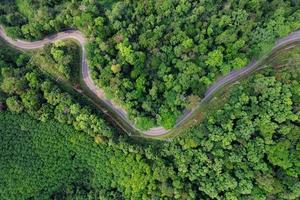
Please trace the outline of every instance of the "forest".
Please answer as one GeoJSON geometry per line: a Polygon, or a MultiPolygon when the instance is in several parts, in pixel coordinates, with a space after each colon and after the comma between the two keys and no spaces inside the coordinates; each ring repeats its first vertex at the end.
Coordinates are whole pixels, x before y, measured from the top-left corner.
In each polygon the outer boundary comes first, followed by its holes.
{"type": "Polygon", "coordinates": [[[172,128],[182,111],[195,101],[199,101],[203,96],[205,91],[220,75],[224,75],[233,69],[238,69],[244,66],[254,58],[264,54],[271,48],[275,39],[284,36],[300,27],[299,1],[283,0],[239,1],[235,0],[225,1],[216,0],[206,1],[171,0],[163,1],[149,0],[145,1],[122,1],[113,3],[109,1],[70,1],[48,0],[39,1],[29,0],[17,0],[15,1],[3,1],[7,3],[0,6],[0,23],[4,25],[8,34],[15,38],[37,39],[49,34],[68,28],[76,28],[85,33],[89,40],[88,49],[89,65],[94,80],[97,85],[105,90],[107,96],[126,109],[134,122],[142,129],[156,125],[162,126],[168,129],[172,128]]]}
{"type": "MultiPolygon", "coordinates": [[[[42,73],[41,69],[35,65],[37,61],[29,58],[28,55],[18,52],[14,52],[11,48],[7,47],[5,48],[1,48],[0,53],[1,56],[7,60],[1,60],[0,65],[1,84],[0,84],[2,104],[7,106],[8,109],[17,113],[26,112],[33,117],[43,122],[47,122],[48,120],[53,118],[62,123],[71,124],[78,130],[85,132],[89,134],[101,137],[110,137],[114,135],[111,129],[103,119],[103,118],[92,111],[91,107],[82,105],[70,94],[68,92],[64,92],[48,75],[48,73],[42,73]]],[[[53,58],[45,55],[43,60],[50,60],[53,58]]],[[[71,70],[65,63],[62,68],[71,70]]],[[[60,73],[64,76],[69,77],[69,75],[62,72],[60,73]]],[[[46,46],[45,50],[47,53],[48,46],[46,46]]],[[[55,44],[52,49],[56,50],[55,44]]],[[[4,43],[0,43],[3,47],[4,43]]],[[[72,63],[72,60],[67,61],[72,63]]]]}
{"type": "MultiPolygon", "coordinates": [[[[204,122],[188,130],[181,136],[170,142],[143,144],[130,143],[130,138],[120,134],[117,140],[107,136],[104,141],[99,135],[82,134],[83,130],[77,128],[76,123],[68,125],[68,121],[62,121],[54,115],[47,117],[47,123],[39,122],[29,109],[23,105],[29,115],[10,106],[11,97],[1,96],[4,102],[0,113],[1,161],[1,170],[0,195],[1,199],[122,199],[260,199],[298,199],[300,195],[299,175],[300,171],[300,125],[299,64],[296,72],[280,72],[281,79],[275,78],[279,75],[273,70],[269,70],[262,74],[255,75],[238,87],[234,87],[225,105],[209,114],[204,122]]],[[[18,104],[24,103],[22,97],[18,100],[18,104]]]]}
{"type": "MultiPolygon", "coordinates": [[[[74,64],[78,62],[76,45],[71,42],[63,41],[46,46],[35,54],[17,51],[0,41],[0,200],[55,199],[59,200],[140,199],[181,199],[267,200],[271,199],[296,200],[300,198],[300,47],[295,47],[269,60],[266,68],[225,89],[219,97],[219,105],[208,111],[200,122],[184,131],[170,141],[156,141],[130,137],[113,125],[91,104],[80,99],[52,77],[54,72],[64,79],[74,81],[74,64]]],[[[255,58],[259,58],[272,47],[276,39],[300,28],[300,3],[293,0],[229,1],[213,0],[138,1],[54,0],[3,0],[0,6],[0,23],[11,37],[32,40],[41,39],[46,35],[70,28],[76,28],[85,33],[89,40],[88,47],[89,61],[95,82],[105,90],[106,94],[128,110],[131,116],[141,128],[156,124],[170,129],[182,111],[201,99],[206,89],[221,75],[242,67],[255,58]]]]}

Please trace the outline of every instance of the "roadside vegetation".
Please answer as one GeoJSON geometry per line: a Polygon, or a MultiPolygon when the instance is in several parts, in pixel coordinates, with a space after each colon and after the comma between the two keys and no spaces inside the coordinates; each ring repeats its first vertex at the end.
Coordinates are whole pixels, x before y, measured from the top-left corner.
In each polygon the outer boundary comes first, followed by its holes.
{"type": "MultiPolygon", "coordinates": [[[[8,59],[0,61],[1,77],[0,87],[3,94],[1,98],[6,98],[5,103],[10,110],[18,113],[25,111],[35,118],[45,122],[49,119],[54,118],[62,123],[71,124],[77,129],[92,135],[102,137],[112,136],[113,133],[104,120],[91,110],[90,108],[80,104],[69,93],[62,91],[60,87],[55,84],[50,78],[41,72],[39,67],[35,65],[35,62],[31,62],[29,55],[20,53],[10,53],[14,51],[9,48],[4,48],[0,50],[0,56],[8,59]]],[[[51,58],[39,56],[46,61],[40,65],[44,66],[48,63],[51,58]]],[[[39,55],[35,55],[32,59],[36,59],[39,55]]],[[[56,63],[52,64],[54,68],[56,63]]],[[[44,51],[47,51],[47,46],[44,51]]],[[[60,78],[55,76],[54,76],[54,78],[60,78]]]]}
{"type": "Polygon", "coordinates": [[[48,0],[36,2],[31,0],[23,1],[8,1],[0,7],[1,14],[0,21],[6,27],[6,31],[13,37],[32,39],[40,39],[46,34],[57,32],[65,28],[76,28],[84,32],[89,39],[88,51],[89,53],[89,64],[95,84],[104,89],[108,97],[112,98],[126,109],[137,126],[144,129],[158,125],[168,129],[172,127],[183,110],[201,99],[208,86],[212,84],[219,76],[227,73],[231,70],[243,67],[254,58],[259,56],[270,50],[275,40],[300,27],[299,2],[290,0],[256,1],[216,1],[199,3],[190,1],[143,1],[102,2],[104,1],[56,1],[48,0]]]}
{"type": "Polygon", "coordinates": [[[62,80],[67,81],[74,85],[78,84],[80,80],[79,79],[81,67],[80,64],[80,51],[78,45],[74,42],[70,40],[66,40],[62,41],[58,41],[45,46],[44,48],[34,51],[32,55],[32,62],[39,66],[54,77],[58,78],[62,80]]]}
{"type": "Polygon", "coordinates": [[[213,112],[205,119],[204,123],[186,131],[182,136],[169,143],[161,144],[157,146],[149,145],[145,146],[133,145],[119,141],[111,142],[104,142],[98,137],[92,138],[77,131],[71,126],[63,125],[49,118],[46,123],[35,121],[32,117],[25,114],[12,114],[7,111],[0,112],[1,134],[1,156],[2,162],[0,193],[2,199],[27,198],[31,197],[49,199],[51,195],[59,199],[77,198],[86,199],[108,198],[112,199],[129,198],[147,199],[156,197],[163,198],[193,199],[197,198],[211,199],[215,198],[234,199],[263,199],[267,198],[284,199],[296,199],[300,197],[298,180],[300,171],[299,164],[299,95],[298,90],[300,83],[293,78],[299,78],[299,72],[283,74],[287,78],[279,80],[275,79],[274,72],[270,71],[263,75],[256,75],[243,84],[233,90],[229,100],[224,107],[213,112]],[[31,159],[36,156],[40,159],[31,159]]]}
{"type": "MultiPolygon", "coordinates": [[[[225,92],[225,98],[217,99],[218,105],[199,117],[195,125],[184,130],[179,136],[168,142],[151,142],[135,140],[109,124],[91,105],[85,103],[72,93],[65,90],[62,83],[53,81],[52,77],[61,77],[73,82],[73,65],[76,61],[76,48],[67,42],[49,45],[34,55],[20,52],[10,48],[0,41],[0,200],[21,199],[89,199],[93,200],[102,199],[192,199],[259,200],[273,199],[294,200],[300,199],[300,48],[296,47],[283,51],[268,60],[260,71],[232,86],[225,92]]],[[[208,84],[196,82],[203,79],[214,81],[224,67],[233,68],[242,67],[231,63],[233,58],[244,58],[246,62],[269,47],[275,39],[299,27],[299,2],[277,0],[269,1],[229,1],[225,3],[214,1],[210,5],[203,4],[205,10],[201,11],[199,4],[188,1],[143,1],[149,10],[143,8],[141,3],[118,2],[74,1],[45,0],[40,1],[3,1],[0,6],[0,22],[12,36],[30,39],[42,38],[46,34],[55,32],[68,27],[83,29],[90,38],[89,57],[95,79],[100,86],[113,88],[117,97],[124,92],[123,104],[132,103],[131,113],[142,126],[158,124],[171,127],[173,118],[188,104],[192,106],[201,96],[208,84]],[[167,94],[175,88],[174,94],[167,98],[162,90],[156,89],[157,99],[148,100],[148,91],[157,80],[167,94]],[[191,100],[172,107],[178,93],[191,100]],[[240,39],[244,41],[242,47],[230,53],[229,45],[237,43],[240,39]],[[187,36],[194,42],[184,50],[182,43],[187,36]],[[143,54],[147,57],[144,63],[130,63],[143,54]],[[206,30],[196,28],[201,25],[194,21],[194,14],[203,20],[199,22],[206,30]],[[161,41],[160,34],[169,31],[168,39],[161,41]],[[138,38],[146,37],[152,43],[142,44],[138,38]],[[147,112],[139,103],[143,101],[149,103],[147,112]],[[108,86],[103,83],[103,73],[109,77],[108,86]],[[159,79],[159,74],[170,78],[165,82],[159,79]],[[179,84],[182,78],[187,84],[186,89],[179,84]],[[190,20],[189,25],[180,24],[181,20],[190,20]],[[191,66],[202,73],[189,71],[191,66]],[[221,32],[228,34],[221,40],[221,32]],[[204,45],[204,53],[197,51],[204,45]],[[128,85],[126,90],[121,89],[123,84],[128,85]],[[151,45],[159,49],[152,52],[151,45]],[[134,71],[140,67],[143,73],[134,71]],[[117,40],[121,33],[123,40],[117,40]],[[171,22],[176,20],[180,26],[171,22]],[[137,24],[141,29],[135,31],[137,24]],[[168,84],[173,89],[167,90],[168,84]],[[143,82],[141,76],[148,80],[143,82]],[[165,53],[162,46],[166,46],[165,53]]]]}
{"type": "MultiPolygon", "coordinates": [[[[11,68],[1,67],[1,101],[0,124],[1,150],[0,195],[1,199],[29,198],[46,199],[150,199],[154,198],[177,199],[263,199],[269,198],[278,199],[298,199],[300,195],[299,175],[300,169],[299,133],[300,129],[300,99],[299,92],[300,84],[299,49],[290,50],[273,59],[272,64],[261,73],[253,76],[232,88],[226,102],[208,113],[200,124],[188,129],[173,141],[165,143],[134,144],[123,134],[113,139],[106,123],[96,123],[97,129],[82,129],[80,125],[87,127],[95,127],[92,120],[88,125],[81,117],[68,113],[69,96],[65,93],[57,93],[66,97],[63,102],[61,98],[50,98],[59,102],[55,106],[41,92],[45,82],[34,83],[36,78],[31,78],[38,74],[39,82],[43,79],[42,73],[33,73],[37,70],[27,66],[12,67],[22,54],[17,55],[4,48],[1,61],[11,68]],[[49,112],[41,112],[42,107],[49,107],[49,112]],[[13,79],[14,87],[7,80],[13,79]],[[6,87],[10,87],[9,93],[6,87]],[[30,98],[25,98],[30,94],[30,98]]],[[[51,90],[56,93],[57,89],[51,90]]]]}

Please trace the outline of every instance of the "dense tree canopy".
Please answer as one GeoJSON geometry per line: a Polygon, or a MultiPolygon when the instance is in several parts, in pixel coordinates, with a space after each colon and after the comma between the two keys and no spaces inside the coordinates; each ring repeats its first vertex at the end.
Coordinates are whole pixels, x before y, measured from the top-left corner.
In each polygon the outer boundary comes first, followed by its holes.
{"type": "MultiPolygon", "coordinates": [[[[250,86],[242,85],[234,90],[227,103],[221,108],[208,115],[204,123],[186,131],[187,133],[171,142],[157,145],[152,144],[145,146],[133,145],[121,140],[106,142],[95,136],[93,140],[76,131],[72,127],[60,125],[49,117],[46,123],[40,123],[25,115],[14,115],[7,112],[0,112],[2,152],[0,158],[4,165],[1,171],[0,196],[5,199],[10,199],[16,197],[23,198],[34,197],[47,199],[54,196],[60,199],[79,198],[84,199],[88,198],[93,199],[103,198],[116,199],[150,199],[154,198],[177,199],[298,199],[300,195],[299,175],[300,171],[299,130],[299,112],[294,109],[300,105],[300,101],[295,99],[299,94],[293,91],[293,87],[300,84],[296,81],[286,83],[277,80],[271,75],[257,75],[247,82],[250,86]],[[30,157],[39,155],[37,160],[30,157]]],[[[11,101],[15,97],[9,97],[7,101],[11,101]]]]}
{"type": "Polygon", "coordinates": [[[95,27],[95,29],[108,29],[105,35],[92,32],[91,45],[89,46],[91,63],[94,78],[100,87],[104,87],[113,97],[122,101],[124,106],[129,110],[132,116],[141,116],[154,119],[156,124],[171,128],[183,109],[187,107],[187,99],[191,96],[202,97],[206,89],[219,75],[228,73],[231,69],[237,69],[245,66],[254,55],[267,51],[275,39],[283,36],[299,27],[299,7],[294,7],[287,1],[213,1],[209,2],[177,1],[133,1],[117,2],[108,10],[102,18],[110,26],[95,27]],[[120,67],[117,74],[113,69],[116,65],[120,67]]]}
{"type": "MultiPolygon", "coordinates": [[[[18,0],[8,1],[0,7],[0,22],[6,26],[6,30],[12,37],[23,37],[27,39],[41,38],[45,34],[56,32],[65,28],[77,28],[84,32],[89,39],[89,64],[94,79],[97,85],[105,90],[107,95],[127,109],[131,117],[139,127],[145,129],[155,125],[160,125],[170,129],[183,109],[189,106],[188,99],[192,96],[203,97],[204,92],[211,83],[219,76],[227,73],[231,70],[243,67],[255,56],[262,55],[271,48],[275,39],[284,36],[288,33],[300,27],[299,2],[288,0],[278,0],[244,1],[234,0],[222,1],[218,0],[208,1],[168,0],[164,1],[149,0],[145,1],[78,1],[49,1],[18,0]]],[[[62,54],[62,50],[51,50],[51,54],[58,63],[62,54]]],[[[60,64],[59,69],[63,74],[68,74],[68,70],[60,64]]]]}
{"type": "Polygon", "coordinates": [[[5,102],[8,108],[12,111],[19,113],[24,110],[37,119],[45,122],[53,117],[62,123],[71,124],[77,129],[92,135],[97,135],[105,137],[112,137],[113,132],[106,122],[87,106],[81,105],[69,94],[67,92],[63,92],[51,79],[41,73],[38,69],[34,62],[28,62],[28,56],[24,54],[14,54],[10,55],[11,49],[6,49],[4,48],[0,50],[0,57],[6,57],[7,61],[3,60],[0,64],[0,88],[3,93],[3,96],[7,98],[5,102]],[[20,59],[24,60],[21,66],[17,66],[20,59]]]}
{"type": "MultiPolygon", "coordinates": [[[[1,61],[0,135],[1,147],[0,194],[1,199],[27,198],[48,199],[54,198],[61,199],[171,199],[300,199],[299,187],[300,159],[299,143],[300,121],[300,100],[299,89],[300,71],[298,67],[291,71],[276,72],[272,70],[254,76],[240,85],[232,89],[229,99],[218,109],[211,111],[200,124],[185,131],[183,135],[168,143],[164,143],[141,145],[129,143],[125,135],[119,135],[118,139],[111,137],[115,129],[110,129],[100,116],[94,114],[56,86],[29,63],[17,66],[16,61],[21,56],[4,49],[1,54],[7,59],[1,61]],[[19,80],[19,84],[10,84],[11,79],[19,80]],[[5,111],[5,107],[9,110],[17,114],[5,111]]],[[[142,118],[140,123],[145,123],[142,118]]]]}
{"type": "MultiPolygon", "coordinates": [[[[234,85],[216,98],[219,106],[203,113],[202,121],[187,129],[179,136],[168,142],[143,142],[140,138],[134,140],[111,126],[93,106],[65,90],[61,82],[55,82],[43,71],[40,63],[28,54],[13,51],[0,41],[0,199],[148,199],[198,199],[255,200],[278,199],[295,200],[300,199],[300,66],[299,58],[300,52],[281,58],[289,64],[272,63],[276,58],[272,56],[270,67],[234,85]]],[[[268,50],[274,40],[300,27],[299,1],[276,0],[246,1],[229,0],[195,1],[180,0],[172,1],[105,1],[19,0],[11,1],[3,0],[0,5],[0,22],[11,36],[36,39],[65,28],[77,28],[83,31],[89,39],[89,62],[95,81],[128,109],[139,127],[148,128],[158,124],[170,129],[183,108],[193,108],[203,95],[206,88],[220,75],[245,65],[254,56],[258,56],[268,50]]],[[[40,59],[51,63],[63,76],[72,76],[71,67],[75,55],[72,47],[65,43],[58,43],[47,46],[39,55],[40,59]]]]}

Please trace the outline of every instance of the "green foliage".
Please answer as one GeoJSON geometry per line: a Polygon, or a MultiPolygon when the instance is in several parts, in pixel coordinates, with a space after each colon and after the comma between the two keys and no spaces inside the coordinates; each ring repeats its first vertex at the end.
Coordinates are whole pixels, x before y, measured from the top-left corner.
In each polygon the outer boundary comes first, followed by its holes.
{"type": "Polygon", "coordinates": [[[141,156],[134,148],[122,143],[116,144],[112,143],[109,145],[106,144],[96,145],[90,137],[79,132],[72,127],[57,122],[57,121],[50,119],[45,123],[40,122],[25,114],[18,115],[8,112],[0,112],[0,155],[1,168],[0,173],[0,199],[26,199],[30,198],[37,199],[62,199],[116,199],[131,198],[140,199],[151,178],[151,174],[150,166],[140,158],[141,156]],[[120,144],[124,147],[119,149],[120,144]]]}
{"type": "Polygon", "coordinates": [[[206,61],[205,61],[208,66],[213,67],[218,67],[222,65],[223,63],[223,55],[221,51],[220,50],[216,50],[208,53],[208,57],[206,61]]]}
{"type": "MultiPolygon", "coordinates": [[[[56,32],[67,27],[77,28],[84,32],[89,40],[88,51],[88,59],[95,82],[100,87],[104,88],[107,94],[130,111],[131,118],[145,117],[159,125],[170,128],[173,123],[173,116],[162,121],[161,110],[177,114],[187,107],[185,99],[191,96],[203,97],[206,89],[221,75],[244,66],[255,56],[260,56],[269,51],[277,38],[285,36],[291,31],[299,29],[299,4],[289,0],[255,1],[241,1],[236,0],[225,2],[216,1],[199,3],[195,2],[175,0],[160,1],[152,0],[146,2],[140,1],[131,2],[127,1],[47,1],[17,0],[15,4],[7,2],[0,7],[0,21],[6,28],[8,33],[13,37],[23,37],[27,39],[35,39],[40,38],[44,35],[56,32]],[[148,95],[154,91],[156,95],[148,95]]],[[[70,62],[69,54],[63,48],[52,45],[46,53],[57,71],[67,78],[71,77],[70,62]]]]}
{"type": "Polygon", "coordinates": [[[115,64],[111,66],[111,70],[115,73],[117,73],[121,71],[121,66],[119,64],[115,64]]]}
{"type": "MultiPolygon", "coordinates": [[[[298,149],[299,143],[299,115],[295,112],[293,98],[298,93],[293,93],[294,84],[299,83],[295,80],[284,83],[278,80],[273,76],[256,75],[246,82],[233,90],[227,103],[221,108],[211,113],[202,124],[192,130],[188,130],[186,135],[178,139],[165,150],[162,156],[172,162],[172,166],[176,166],[178,171],[177,176],[182,177],[180,182],[184,182],[186,187],[200,184],[197,191],[202,194],[204,199],[240,199],[264,199],[271,196],[276,199],[298,199],[299,195],[293,185],[298,183],[300,162],[298,149]],[[178,144],[182,145],[182,150],[178,150],[178,144]],[[191,180],[189,182],[183,181],[187,179],[191,180]]],[[[181,189],[178,193],[182,194],[181,189]]]]}
{"type": "MultiPolygon", "coordinates": [[[[201,123],[188,130],[181,136],[169,142],[145,145],[132,144],[125,136],[113,137],[114,132],[98,114],[58,87],[37,69],[38,62],[30,62],[27,56],[11,51],[1,43],[0,56],[0,107],[0,199],[256,199],[300,199],[299,175],[300,171],[300,131],[299,64],[289,73],[270,70],[263,74],[257,75],[232,88],[228,100],[217,109],[211,111],[201,123]]],[[[89,37],[88,54],[93,76],[99,84],[129,109],[138,126],[147,129],[156,124],[169,128],[173,126],[182,109],[194,106],[201,97],[207,87],[221,74],[244,65],[252,58],[269,50],[274,40],[299,27],[299,4],[295,1],[274,0],[270,1],[206,1],[198,4],[187,1],[122,1],[110,4],[104,12],[101,1],[24,0],[15,2],[7,1],[0,5],[0,23],[6,26],[10,35],[29,39],[38,38],[66,27],[80,28],[89,37]]],[[[55,68],[66,76],[72,73],[60,66],[70,66],[69,57],[70,53],[65,45],[58,43],[46,47],[44,55],[55,64],[55,68]]]]}
{"type": "Polygon", "coordinates": [[[0,199],[27,199],[33,197],[40,199],[49,199],[51,194],[64,184],[68,185],[80,178],[80,172],[75,170],[79,159],[73,155],[67,141],[66,136],[70,136],[76,132],[74,129],[58,124],[53,121],[49,121],[46,123],[40,123],[32,119],[27,114],[15,115],[8,112],[0,112],[0,136],[1,154],[0,158],[1,166],[0,175],[1,179],[0,186],[0,199]]]}
{"type": "MultiPolygon", "coordinates": [[[[8,65],[10,64],[3,61],[5,65],[1,67],[1,74],[0,85],[1,91],[5,93],[7,107],[12,111],[19,113],[24,110],[34,117],[43,121],[47,121],[52,116],[60,122],[62,123],[71,124],[78,130],[85,132],[91,135],[100,135],[106,137],[110,137],[113,135],[113,131],[109,128],[102,118],[93,113],[90,108],[77,104],[73,98],[68,93],[63,92],[46,77],[42,75],[39,71],[32,69],[37,67],[31,66],[31,63],[24,63],[25,66],[21,68],[17,68],[15,63],[11,63],[10,68],[4,66],[8,65]]],[[[10,56],[4,50],[3,54],[8,57],[10,56]]]]}
{"type": "Polygon", "coordinates": [[[43,50],[39,50],[33,55],[32,62],[36,64],[41,66],[41,68],[50,74],[55,76],[59,78],[68,80],[75,84],[78,80],[79,72],[79,68],[78,63],[80,63],[79,58],[79,50],[78,46],[73,42],[68,40],[66,41],[58,41],[49,45],[45,46],[43,50]]]}
{"type": "Polygon", "coordinates": [[[148,130],[148,129],[153,127],[154,126],[154,122],[150,119],[145,117],[139,117],[135,118],[136,122],[135,121],[136,126],[142,129],[143,130],[148,130]]]}
{"type": "Polygon", "coordinates": [[[94,29],[109,29],[103,34],[93,34],[91,42],[97,43],[89,46],[89,58],[94,74],[94,78],[100,87],[105,87],[109,94],[113,94],[113,98],[118,98],[123,105],[129,110],[133,118],[144,117],[155,119],[157,125],[161,125],[170,129],[174,124],[173,115],[163,117],[160,111],[178,114],[188,105],[183,100],[192,95],[202,97],[207,87],[219,76],[246,65],[253,55],[263,54],[269,50],[276,38],[281,37],[295,29],[294,24],[296,20],[294,11],[300,8],[290,6],[288,1],[270,1],[271,9],[266,1],[255,2],[251,1],[239,3],[239,1],[202,3],[192,3],[188,1],[148,1],[146,5],[142,2],[118,2],[108,9],[102,17],[105,23],[100,27],[94,29]],[[116,74],[114,70],[108,71],[116,63],[122,65],[122,71],[116,74]],[[133,83],[131,87],[126,87],[123,83],[128,80],[133,83]],[[140,51],[144,54],[147,59],[138,59],[140,51]],[[149,95],[155,87],[155,95],[149,95]],[[148,80],[142,84],[141,80],[148,80]],[[148,102],[146,108],[144,102],[148,102]]]}
{"type": "Polygon", "coordinates": [[[13,96],[6,99],[6,104],[9,109],[14,112],[19,113],[23,111],[24,107],[22,104],[23,103],[19,100],[18,99],[16,96],[13,96]]]}
{"type": "MultiPolygon", "coordinates": [[[[275,199],[296,199],[300,197],[298,180],[300,172],[299,121],[299,113],[296,109],[300,104],[297,98],[298,92],[294,89],[299,83],[296,76],[284,76],[278,79],[270,73],[266,75],[256,75],[234,89],[225,105],[211,112],[202,123],[186,131],[187,133],[171,142],[157,145],[153,144],[142,146],[129,144],[124,138],[112,139],[103,133],[105,126],[87,109],[82,107],[50,82],[27,66],[23,71],[18,68],[2,69],[4,80],[8,77],[23,78],[27,89],[19,94],[15,92],[6,94],[7,107],[13,111],[22,113],[19,107],[24,104],[24,108],[30,115],[23,114],[18,115],[5,111],[0,112],[0,133],[2,150],[0,159],[3,164],[0,176],[6,187],[0,187],[0,197],[4,199],[21,198],[49,199],[50,196],[59,199],[95,199],[99,198],[118,199],[215,199],[265,199],[271,197],[275,199]],[[39,106],[35,105],[35,95],[39,98],[39,106]],[[31,116],[44,122],[35,121],[31,116]],[[83,135],[79,130],[89,133],[83,135]]],[[[149,126],[147,119],[141,119],[140,123],[149,126]]]]}

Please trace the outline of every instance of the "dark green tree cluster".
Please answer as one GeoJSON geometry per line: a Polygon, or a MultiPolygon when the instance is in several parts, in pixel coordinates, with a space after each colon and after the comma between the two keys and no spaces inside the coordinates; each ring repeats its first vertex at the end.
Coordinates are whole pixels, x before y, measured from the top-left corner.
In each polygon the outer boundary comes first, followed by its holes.
{"type": "Polygon", "coordinates": [[[57,192],[64,185],[70,185],[81,181],[85,182],[87,176],[86,172],[78,170],[80,161],[78,156],[76,156],[67,138],[75,134],[81,134],[69,126],[63,125],[53,120],[48,120],[47,123],[42,123],[25,114],[16,115],[9,112],[0,112],[0,155],[0,175],[1,179],[0,184],[0,199],[7,200],[19,199],[20,200],[33,198],[36,199],[50,199],[50,194],[57,192]]]}
{"type": "Polygon", "coordinates": [[[3,46],[0,56],[7,59],[1,59],[1,105],[20,115],[11,114],[1,109],[0,117],[1,157],[1,170],[0,195],[1,199],[28,198],[48,199],[52,198],[63,199],[97,199],[101,198],[118,199],[254,199],[299,199],[300,195],[299,175],[300,171],[300,119],[300,70],[296,67],[293,72],[282,72],[275,74],[272,70],[264,75],[257,75],[233,90],[228,102],[220,109],[212,112],[203,122],[172,142],[156,145],[139,146],[130,144],[122,136],[117,140],[103,140],[103,136],[108,136],[112,133],[103,121],[76,102],[66,93],[62,92],[27,62],[28,58],[24,55],[11,52],[3,46]],[[41,123],[31,118],[38,119],[48,123],[41,123]],[[74,129],[90,133],[82,134],[74,129]],[[21,114],[28,112],[31,116],[21,114]]]}
{"type": "Polygon", "coordinates": [[[101,13],[101,5],[98,1],[82,0],[69,0],[65,1],[59,0],[12,0],[14,1],[6,0],[2,0],[0,7],[0,23],[5,26],[6,31],[11,37],[16,38],[22,37],[28,39],[40,39],[47,34],[58,32],[65,28],[78,28],[85,32],[91,32],[92,24],[94,24],[94,18],[101,13]]]}
{"type": "Polygon", "coordinates": [[[167,183],[160,191],[164,198],[193,199],[253,199],[257,200],[270,199],[300,199],[300,191],[299,177],[300,173],[300,141],[299,82],[291,79],[278,81],[273,75],[257,75],[243,85],[233,90],[228,102],[221,108],[211,113],[201,125],[187,131],[187,135],[183,136],[175,141],[166,145],[160,153],[160,158],[169,164],[172,170],[167,170],[162,177],[166,177],[167,183]]]}
{"type": "MultiPolygon", "coordinates": [[[[294,199],[300,198],[300,186],[299,182],[300,166],[300,156],[299,146],[300,136],[299,81],[300,75],[299,70],[297,72],[281,73],[275,77],[273,73],[255,76],[237,88],[233,90],[229,100],[222,108],[211,113],[204,122],[191,130],[187,130],[187,134],[159,148],[153,146],[143,150],[143,156],[151,163],[152,177],[140,193],[130,194],[122,193],[128,198],[133,197],[149,199],[153,198],[178,199],[294,199]]],[[[129,188],[129,184],[124,187],[129,188]]]]}
{"type": "Polygon", "coordinates": [[[28,58],[23,55],[14,54],[4,47],[1,51],[1,63],[6,65],[1,65],[1,95],[0,102],[16,115],[0,109],[1,164],[0,199],[26,198],[49,199],[97,199],[101,198],[116,199],[262,199],[280,199],[295,200],[300,198],[299,176],[300,172],[300,81],[300,70],[296,67],[291,71],[274,73],[271,69],[263,75],[257,75],[233,89],[229,99],[225,105],[209,114],[203,122],[170,143],[140,146],[128,143],[125,136],[114,140],[104,140],[103,136],[109,136],[112,132],[105,123],[62,91],[27,63],[28,58]],[[82,134],[76,130],[80,130],[91,134],[82,134]],[[33,119],[38,119],[47,123],[39,122],[33,119]],[[18,63],[25,63],[16,67],[18,63]],[[23,114],[28,112],[30,116],[23,114]]]}
{"type": "Polygon", "coordinates": [[[122,139],[97,144],[97,136],[92,140],[88,135],[84,135],[77,131],[71,126],[63,125],[49,118],[46,123],[39,122],[24,114],[15,115],[5,111],[0,112],[1,163],[3,163],[0,173],[0,198],[5,199],[12,199],[16,197],[23,199],[29,198],[48,199],[111,199],[226,199],[230,200],[249,199],[261,200],[266,199],[280,199],[295,200],[300,198],[300,186],[299,182],[300,166],[300,113],[298,108],[300,107],[299,82],[292,79],[277,80],[273,75],[257,75],[244,84],[233,90],[228,102],[221,108],[211,113],[202,124],[188,130],[186,134],[169,143],[143,146],[133,145],[122,139]]]}
{"type": "Polygon", "coordinates": [[[173,127],[182,110],[190,104],[191,97],[196,96],[200,99],[209,85],[213,83],[220,75],[225,74],[233,69],[237,69],[246,65],[254,55],[262,54],[269,50],[276,38],[282,37],[299,27],[299,5],[289,1],[278,0],[268,1],[192,1],[183,0],[168,1],[124,1],[115,3],[112,8],[106,11],[101,22],[102,26],[98,27],[98,18],[94,26],[95,30],[106,30],[108,25],[109,30],[100,34],[96,31],[93,32],[89,48],[91,64],[94,79],[99,86],[104,88],[114,98],[118,99],[138,122],[143,118],[141,125],[157,124],[169,128],[173,127]]]}
{"type": "MultiPolygon", "coordinates": [[[[270,70],[255,76],[232,88],[228,101],[208,114],[202,122],[169,143],[134,144],[126,136],[105,140],[114,133],[102,118],[64,92],[32,64],[27,56],[11,51],[0,42],[0,199],[158,199],[197,199],[258,200],[274,199],[295,200],[300,199],[300,71],[298,66],[289,71],[270,70]]],[[[90,62],[96,82],[112,96],[121,100],[142,127],[149,127],[156,123],[171,127],[180,111],[187,105],[192,106],[197,102],[205,89],[218,75],[245,64],[251,56],[268,50],[272,41],[299,27],[299,1],[268,0],[256,1],[157,1],[125,1],[100,5],[97,1],[26,0],[0,1],[0,22],[5,25],[9,33],[15,37],[38,38],[66,27],[75,27],[83,30],[90,38],[89,52],[90,62]],[[105,12],[99,17],[103,5],[108,6],[105,12]]],[[[59,63],[60,47],[56,47],[52,54],[50,47],[49,55],[59,63]]]]}
{"type": "Polygon", "coordinates": [[[73,68],[79,64],[75,63],[73,62],[79,60],[74,58],[78,57],[77,51],[77,48],[75,44],[70,44],[66,45],[66,42],[62,41],[58,41],[54,43],[44,47],[44,52],[42,52],[42,56],[46,58],[48,63],[52,66],[51,67],[64,77],[64,78],[69,79],[73,76],[76,76],[76,74],[73,74],[75,70],[73,68]]]}
{"type": "Polygon", "coordinates": [[[51,1],[15,0],[15,2],[8,1],[2,6],[0,22],[6,26],[8,34],[18,37],[23,37],[28,39],[39,38],[46,34],[53,33],[68,27],[79,29],[84,32],[89,39],[89,62],[93,77],[97,85],[105,90],[107,95],[115,100],[128,110],[131,117],[140,128],[148,128],[155,125],[160,125],[170,129],[175,123],[182,110],[192,104],[189,100],[200,99],[203,95],[205,90],[221,75],[244,66],[255,56],[262,55],[271,48],[275,40],[300,27],[299,2],[291,0],[282,0],[242,1],[238,0],[222,1],[218,0],[208,1],[198,1],[176,0],[156,1],[152,0],[144,1],[95,1],[51,1]],[[16,20],[12,23],[12,18],[16,20]]]}
{"type": "MultiPolygon", "coordinates": [[[[2,92],[4,93],[2,98],[5,97],[5,103],[8,109],[14,112],[19,113],[26,110],[31,115],[44,122],[52,118],[57,119],[60,123],[71,124],[78,130],[94,135],[109,137],[114,133],[112,131],[102,118],[92,112],[90,108],[83,106],[76,102],[74,100],[68,93],[64,92],[49,79],[41,74],[40,71],[33,69],[37,67],[31,65],[31,63],[25,63],[19,67],[15,67],[15,62],[9,63],[4,61],[0,67],[1,71],[0,87],[2,92]]],[[[29,60],[22,54],[18,56],[16,60],[29,60]]],[[[7,53],[3,51],[0,54],[4,55],[7,53]]]]}

